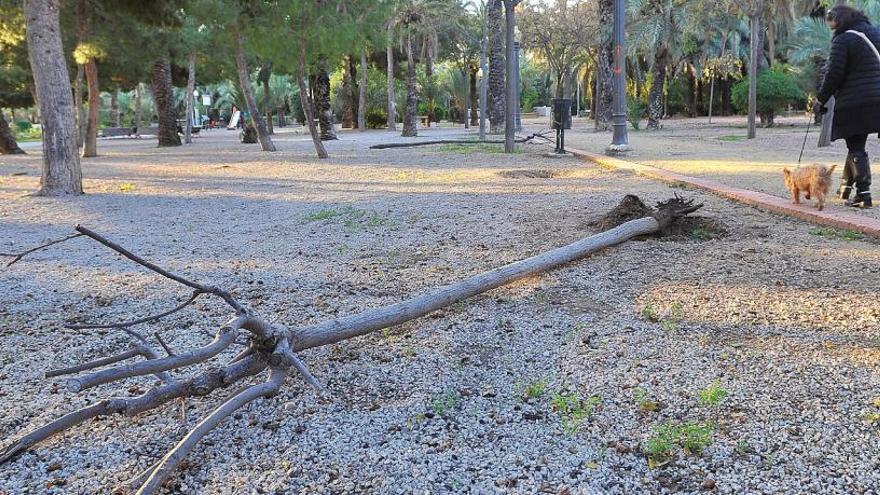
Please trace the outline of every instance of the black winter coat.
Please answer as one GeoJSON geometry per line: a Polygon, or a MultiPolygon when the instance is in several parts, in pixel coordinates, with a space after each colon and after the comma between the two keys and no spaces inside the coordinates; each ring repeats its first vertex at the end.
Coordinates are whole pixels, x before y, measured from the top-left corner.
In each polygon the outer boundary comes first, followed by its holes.
{"type": "Polygon", "coordinates": [[[825,77],[817,97],[820,102],[824,104],[833,96],[835,97],[835,113],[832,125],[832,140],[858,135],[880,132],[880,61],[862,37],[845,31],[852,30],[864,33],[876,47],[880,47],[880,30],[864,19],[847,26],[843,26],[835,31],[825,77]]]}

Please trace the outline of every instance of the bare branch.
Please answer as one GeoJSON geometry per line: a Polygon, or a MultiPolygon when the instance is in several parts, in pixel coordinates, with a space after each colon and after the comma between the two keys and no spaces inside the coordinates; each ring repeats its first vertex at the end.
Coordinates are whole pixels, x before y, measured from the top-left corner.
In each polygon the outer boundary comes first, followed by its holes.
{"type": "Polygon", "coordinates": [[[158,332],[154,332],[154,335],[157,340],[162,347],[166,352],[168,356],[172,356],[176,355],[173,351],[164,340],[159,332],[157,331],[158,332]]]}
{"type": "Polygon", "coordinates": [[[279,389],[287,373],[286,369],[282,367],[276,367],[271,370],[269,379],[263,383],[252,386],[235,395],[217,408],[196,425],[177,445],[166,454],[137,492],[136,495],[151,495],[157,493],[166,479],[178,466],[199,441],[221,422],[242,407],[257,399],[274,395],[279,389]]]}
{"type": "Polygon", "coordinates": [[[191,365],[208,359],[215,356],[232,344],[236,337],[237,331],[245,322],[246,318],[239,317],[224,325],[216,335],[213,341],[207,345],[193,350],[187,353],[158,359],[151,359],[126,366],[122,366],[96,372],[72,379],[68,383],[68,389],[74,392],[85,390],[99,385],[127,378],[166,371],[191,365]]]}
{"type": "Polygon", "coordinates": [[[84,235],[80,233],[75,234],[69,235],[63,238],[57,239],[35,247],[26,250],[20,253],[0,253],[1,256],[14,258],[6,264],[7,267],[11,266],[29,254],[66,241],[84,235]]]}
{"type": "Polygon", "coordinates": [[[66,415],[22,436],[0,451],[0,464],[54,435],[62,431],[69,429],[97,416],[115,414],[135,415],[181,397],[206,395],[216,389],[226,387],[246,377],[257,373],[265,369],[266,363],[254,356],[252,356],[224,369],[210,369],[188,380],[155,387],[140,396],[124,399],[120,398],[106,399],[66,415]]]}
{"type": "Polygon", "coordinates": [[[303,377],[309,385],[311,385],[318,393],[322,394],[326,391],[323,387],[308,369],[298,356],[289,349],[286,349],[285,356],[303,377]]]}
{"type": "Polygon", "coordinates": [[[144,259],[104,237],[79,224],[74,229],[81,234],[89,237],[122,255],[140,265],[164,277],[196,290],[196,291],[215,295],[221,298],[235,310],[237,314],[242,315],[247,311],[226,291],[217,287],[208,286],[194,282],[186,278],[168,271],[151,262],[144,259]]]}
{"type": "Polygon", "coordinates": [[[64,375],[78,373],[89,370],[112,364],[137,356],[141,355],[141,349],[134,348],[120,354],[83,363],[79,365],[66,368],[51,370],[45,373],[45,378],[52,378],[64,375]]]}
{"type": "Polygon", "coordinates": [[[126,322],[103,324],[64,324],[65,328],[78,330],[89,329],[125,328],[144,323],[155,321],[184,309],[195,301],[201,295],[206,292],[196,289],[189,299],[174,308],[162,313],[126,322]]]}

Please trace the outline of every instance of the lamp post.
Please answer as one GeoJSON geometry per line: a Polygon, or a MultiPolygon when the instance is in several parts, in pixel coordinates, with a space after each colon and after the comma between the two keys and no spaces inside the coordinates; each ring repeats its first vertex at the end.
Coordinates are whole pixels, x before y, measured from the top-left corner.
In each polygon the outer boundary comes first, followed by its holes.
{"type": "Polygon", "coordinates": [[[625,59],[626,50],[625,39],[625,0],[614,0],[613,13],[614,18],[613,35],[614,62],[613,75],[613,84],[614,88],[613,99],[613,137],[612,144],[606,148],[606,153],[612,155],[625,154],[631,150],[628,140],[626,116],[627,112],[625,78],[626,74],[625,59]]]}

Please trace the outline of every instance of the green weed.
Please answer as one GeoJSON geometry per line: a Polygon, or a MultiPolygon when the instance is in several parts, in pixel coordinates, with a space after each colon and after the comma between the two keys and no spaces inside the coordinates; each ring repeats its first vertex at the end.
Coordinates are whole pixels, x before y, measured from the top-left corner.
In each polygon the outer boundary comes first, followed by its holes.
{"type": "Polygon", "coordinates": [[[658,426],[651,437],[643,443],[642,450],[648,457],[649,467],[654,468],[668,464],[680,449],[686,454],[698,454],[711,444],[714,431],[711,425],[707,423],[690,422],[683,424],[678,424],[667,422],[658,426]]]}
{"type": "Polygon", "coordinates": [[[863,240],[865,235],[860,232],[849,230],[841,230],[830,228],[815,228],[810,231],[810,234],[827,239],[836,240],[852,241],[863,240]]]}
{"type": "Polygon", "coordinates": [[[542,397],[546,392],[548,383],[546,379],[542,379],[540,380],[526,385],[523,391],[523,396],[527,399],[536,399],[542,397]]]}
{"type": "Polygon", "coordinates": [[[369,211],[350,206],[346,206],[338,209],[322,209],[303,217],[303,222],[308,223],[325,220],[339,219],[345,228],[351,230],[362,228],[382,226],[387,224],[388,220],[376,212],[369,211]]]}
{"type": "Polygon", "coordinates": [[[717,139],[721,141],[728,142],[737,142],[744,141],[748,138],[746,136],[738,135],[726,135],[722,136],[719,136],[717,139]]]}
{"type": "Polygon", "coordinates": [[[720,386],[720,381],[716,380],[707,388],[700,392],[699,397],[699,402],[705,406],[716,406],[729,395],[728,391],[720,386]]]}
{"type": "Polygon", "coordinates": [[[123,183],[119,185],[119,190],[124,193],[131,192],[135,191],[136,187],[133,183],[123,183]]]}
{"type": "Polygon", "coordinates": [[[452,409],[456,406],[460,399],[459,396],[453,393],[450,393],[440,397],[431,400],[430,407],[435,414],[439,416],[444,416],[452,409]]]}
{"type": "Polygon", "coordinates": [[[583,423],[590,417],[597,406],[602,403],[602,397],[594,395],[584,399],[575,394],[563,394],[553,393],[550,401],[551,409],[561,416],[564,431],[570,435],[576,433],[583,423]]]}
{"type": "Polygon", "coordinates": [[[652,322],[657,322],[659,318],[657,309],[653,305],[649,303],[642,307],[640,311],[640,315],[642,319],[652,322]]]}
{"type": "Polygon", "coordinates": [[[633,390],[633,398],[635,401],[640,412],[656,412],[659,408],[659,403],[648,398],[647,391],[640,387],[638,387],[633,390]]]}

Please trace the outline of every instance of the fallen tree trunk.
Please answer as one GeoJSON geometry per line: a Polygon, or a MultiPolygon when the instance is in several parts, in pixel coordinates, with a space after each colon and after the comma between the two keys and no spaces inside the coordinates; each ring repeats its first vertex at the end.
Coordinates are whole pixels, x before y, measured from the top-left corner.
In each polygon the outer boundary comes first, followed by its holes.
{"type": "MultiPolygon", "coordinates": [[[[432,145],[449,144],[462,144],[466,145],[475,144],[504,144],[505,140],[461,140],[449,139],[447,140],[439,140],[416,142],[392,143],[382,143],[370,146],[370,149],[382,149],[401,148],[432,145]]],[[[516,143],[524,143],[536,139],[543,139],[549,142],[550,140],[546,135],[549,131],[537,133],[521,138],[515,140],[516,143]]]]}
{"type": "MultiPolygon", "coordinates": [[[[18,253],[0,253],[13,258],[7,266],[14,264],[28,254],[76,237],[88,237],[161,276],[194,290],[188,300],[165,312],[121,323],[65,325],[74,329],[119,328],[135,338],[134,346],[125,352],[63,369],[47,371],[46,377],[85,373],[68,380],[68,389],[77,392],[98,385],[150,374],[158,375],[165,382],[136,397],[105,399],[73,412],[8,442],[0,452],[0,465],[56,434],[85,423],[95,417],[113,414],[135,415],[177,399],[207,395],[217,389],[229,387],[248,377],[270,370],[266,381],[243,389],[208,414],[162,458],[116,491],[148,495],[157,493],[169,476],[207,433],[240,408],[257,399],[276,394],[293,367],[308,383],[321,392],[321,387],[297,355],[298,351],[331,344],[410,321],[442,308],[519,279],[547,271],[636,237],[659,232],[677,219],[702,207],[677,197],[659,205],[653,215],[628,221],[601,233],[577,241],[565,246],[476,275],[392,305],[301,328],[292,328],[265,320],[240,303],[226,290],[192,281],[141,258],[117,244],[86,228],[77,225],[76,234],[18,253]],[[219,329],[213,341],[205,346],[178,354],[172,353],[156,333],[157,339],[168,355],[159,358],[146,338],[129,328],[135,325],[151,322],[184,309],[202,295],[212,295],[226,302],[234,312],[234,317],[219,329]],[[248,337],[247,346],[223,367],[213,366],[181,382],[167,373],[207,362],[235,344],[241,333],[248,337]],[[146,359],[133,363],[123,362],[138,355],[146,359]]],[[[632,201],[635,197],[629,196],[624,201],[632,201]]]]}

